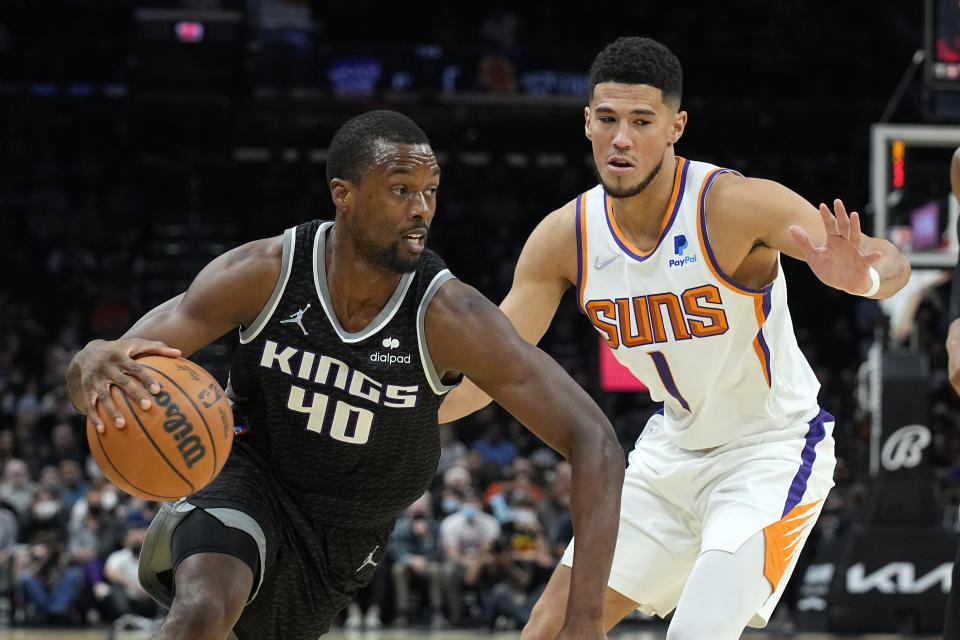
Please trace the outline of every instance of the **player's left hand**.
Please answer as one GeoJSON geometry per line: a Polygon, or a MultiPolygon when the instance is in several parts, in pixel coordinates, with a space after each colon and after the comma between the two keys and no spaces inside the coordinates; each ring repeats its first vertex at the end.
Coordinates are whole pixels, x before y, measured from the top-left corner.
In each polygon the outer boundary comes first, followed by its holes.
{"type": "Polygon", "coordinates": [[[789,231],[802,250],[806,261],[816,276],[826,284],[852,294],[858,295],[870,290],[872,284],[869,269],[883,258],[882,252],[862,253],[861,246],[863,239],[858,212],[853,212],[848,215],[841,200],[835,199],[833,213],[826,204],[821,203],[819,209],[826,233],[826,241],[820,246],[815,245],[806,231],[798,225],[791,225],[789,231]]]}

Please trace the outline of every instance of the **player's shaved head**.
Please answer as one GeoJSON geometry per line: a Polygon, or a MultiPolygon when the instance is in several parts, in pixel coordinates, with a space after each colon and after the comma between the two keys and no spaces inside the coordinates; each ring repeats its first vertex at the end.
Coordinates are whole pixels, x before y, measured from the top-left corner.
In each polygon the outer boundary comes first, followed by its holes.
{"type": "Polygon", "coordinates": [[[359,184],[362,174],[377,162],[378,142],[416,145],[430,145],[428,137],[418,125],[408,117],[398,112],[387,110],[375,110],[357,116],[348,121],[335,133],[328,150],[326,176],[328,184],[336,178],[359,184]]]}

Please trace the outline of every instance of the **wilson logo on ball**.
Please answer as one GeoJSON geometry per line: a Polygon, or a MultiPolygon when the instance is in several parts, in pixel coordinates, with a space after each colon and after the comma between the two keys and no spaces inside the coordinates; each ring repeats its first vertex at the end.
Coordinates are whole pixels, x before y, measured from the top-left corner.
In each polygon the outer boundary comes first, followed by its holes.
{"type": "Polygon", "coordinates": [[[173,402],[169,393],[162,390],[155,397],[155,401],[160,407],[164,408],[167,419],[163,424],[163,429],[168,433],[173,435],[173,439],[177,442],[177,448],[188,468],[191,468],[205,456],[206,450],[199,436],[193,433],[194,427],[188,420],[177,403],[173,402]]]}

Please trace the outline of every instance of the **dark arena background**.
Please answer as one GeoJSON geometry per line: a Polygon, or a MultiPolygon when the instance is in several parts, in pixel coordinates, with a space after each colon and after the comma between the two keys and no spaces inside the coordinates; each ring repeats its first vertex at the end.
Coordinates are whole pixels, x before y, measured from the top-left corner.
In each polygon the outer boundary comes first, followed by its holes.
{"type": "MultiPolygon", "coordinates": [[[[949,157],[960,144],[960,8],[955,0],[652,2],[611,3],[407,2],[269,0],[0,0],[0,628],[0,638],[147,638],[160,616],[129,577],[143,531],[158,505],[125,496],[105,481],[87,452],[84,421],[71,407],[63,382],[66,363],[89,339],[118,337],[144,312],[182,291],[205,263],[234,246],[313,218],[333,218],[333,208],[324,176],[327,143],[346,118],[374,108],[399,109],[429,134],[443,173],[430,243],[456,275],[498,303],[506,293],[522,243],[540,219],[594,184],[583,124],[590,62],[603,45],[620,35],[650,35],[671,47],[685,66],[683,107],[690,119],[677,153],[785,184],[815,204],[838,197],[863,214],[865,231],[890,238],[909,254],[915,270],[909,287],[883,305],[822,286],[803,263],[783,258],[798,339],[822,384],[820,404],[836,415],[837,483],[769,627],[756,637],[938,637],[960,531],[960,402],[947,382],[945,348],[950,272],[957,260],[956,204],[949,191],[949,157]],[[52,614],[22,578],[33,570],[66,605],[52,614]]],[[[509,519],[511,495],[532,496],[554,562],[569,537],[569,468],[504,411],[492,407],[455,424],[446,435],[441,468],[421,515],[437,528],[465,486],[485,496],[488,512],[509,519]]],[[[430,587],[413,585],[407,602],[398,606],[397,577],[388,562],[331,633],[453,639],[494,631],[515,637],[551,569],[511,582],[504,567],[515,561],[509,537],[494,542],[485,579],[459,595],[443,588],[440,608],[431,607],[430,587]]],[[[568,296],[542,346],[600,403],[628,451],[655,406],[643,391],[626,390],[606,351],[568,296]]],[[[235,333],[192,356],[225,384],[235,333]]],[[[611,633],[625,638],[662,638],[666,624],[634,614],[611,633]]]]}

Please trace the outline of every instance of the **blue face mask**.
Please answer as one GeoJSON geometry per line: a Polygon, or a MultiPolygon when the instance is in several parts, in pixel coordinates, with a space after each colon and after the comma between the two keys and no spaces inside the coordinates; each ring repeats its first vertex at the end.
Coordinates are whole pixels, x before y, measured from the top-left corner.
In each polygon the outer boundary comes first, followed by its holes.
{"type": "Polygon", "coordinates": [[[443,501],[442,506],[442,512],[449,514],[458,511],[461,505],[460,501],[454,498],[448,498],[443,501]]]}
{"type": "Polygon", "coordinates": [[[477,508],[472,505],[467,505],[463,507],[462,512],[467,519],[470,520],[474,519],[477,514],[477,508]]]}

